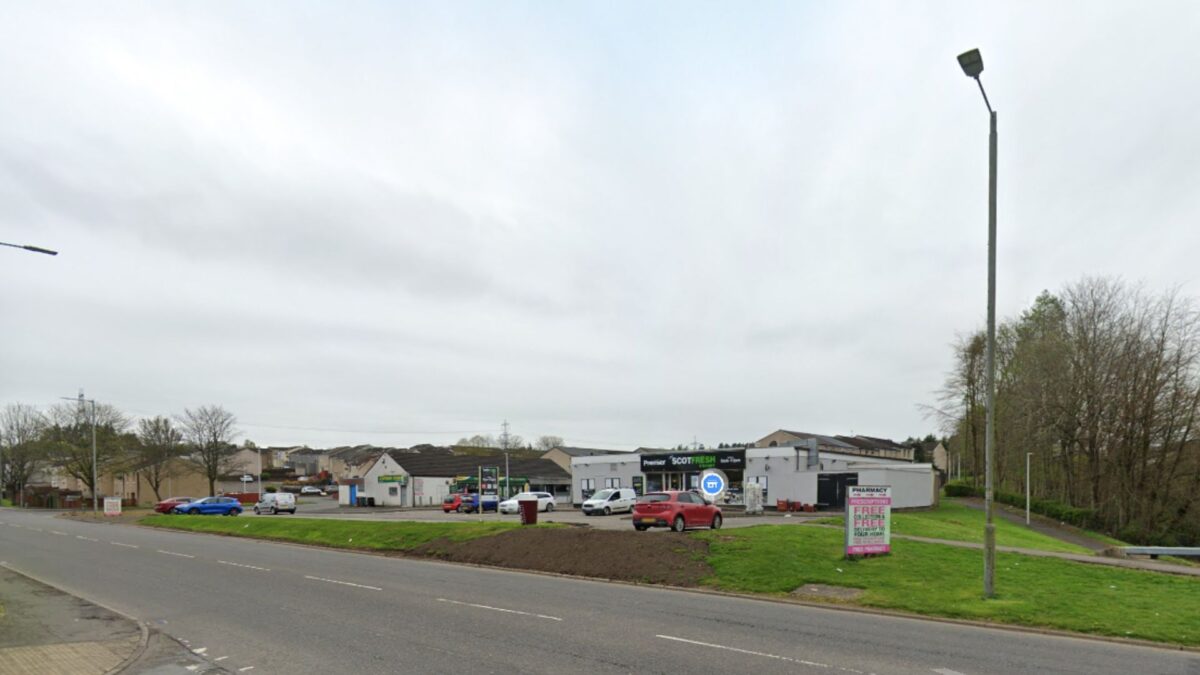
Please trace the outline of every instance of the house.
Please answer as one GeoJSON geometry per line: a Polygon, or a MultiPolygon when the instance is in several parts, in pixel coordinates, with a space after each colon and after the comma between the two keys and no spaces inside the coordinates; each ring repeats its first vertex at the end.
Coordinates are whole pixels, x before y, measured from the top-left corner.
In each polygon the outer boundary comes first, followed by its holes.
{"type": "Polygon", "coordinates": [[[830,452],[838,452],[855,455],[912,461],[915,453],[912,448],[903,446],[889,439],[878,438],[858,435],[852,436],[833,436],[780,429],[754,442],[754,447],[769,447],[790,446],[813,439],[818,440],[818,449],[830,452]]]}
{"type": "MultiPolygon", "coordinates": [[[[393,449],[380,455],[363,475],[363,485],[358,494],[373,500],[376,505],[412,507],[437,505],[461,483],[476,479],[481,467],[498,467],[502,481],[505,476],[505,455],[500,451],[462,453],[440,448],[428,451],[393,449]]],[[[571,481],[570,475],[554,462],[548,459],[520,457],[511,452],[508,458],[507,474],[512,480],[514,492],[525,489],[549,492],[564,503],[568,498],[571,481]]]]}
{"type": "Polygon", "coordinates": [[[571,472],[571,462],[572,458],[614,454],[628,454],[628,451],[589,448],[567,447],[557,447],[549,450],[540,456],[543,458],[556,463],[566,471],[571,472]]]}

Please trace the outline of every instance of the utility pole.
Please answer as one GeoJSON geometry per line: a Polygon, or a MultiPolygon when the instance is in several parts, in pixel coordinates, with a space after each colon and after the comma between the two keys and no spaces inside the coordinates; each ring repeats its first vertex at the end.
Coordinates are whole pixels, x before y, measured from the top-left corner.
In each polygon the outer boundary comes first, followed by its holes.
{"type": "Polygon", "coordinates": [[[509,469],[509,423],[505,419],[502,424],[501,444],[505,458],[505,476],[504,499],[511,499],[511,491],[509,469]]]}
{"type": "Polygon", "coordinates": [[[1025,522],[1028,527],[1030,524],[1030,512],[1031,490],[1030,462],[1033,452],[1027,452],[1026,461],[1026,507],[1025,522]]]}
{"type": "Polygon", "coordinates": [[[84,392],[81,387],[77,398],[73,399],[66,397],[60,397],[66,400],[77,400],[81,409],[86,410],[85,403],[91,403],[91,425],[92,447],[92,490],[93,512],[94,515],[98,513],[98,500],[97,496],[98,486],[97,455],[96,426],[96,401],[93,399],[88,399],[84,398],[84,392]]]}

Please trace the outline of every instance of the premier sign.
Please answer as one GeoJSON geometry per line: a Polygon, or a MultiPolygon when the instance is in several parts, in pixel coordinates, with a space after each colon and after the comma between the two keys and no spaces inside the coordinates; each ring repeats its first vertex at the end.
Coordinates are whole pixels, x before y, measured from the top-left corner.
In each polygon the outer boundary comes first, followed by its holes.
{"type": "Polygon", "coordinates": [[[881,554],[890,553],[890,514],[892,499],[891,486],[848,486],[845,519],[845,555],[881,554]]]}
{"type": "Polygon", "coordinates": [[[745,468],[745,449],[684,453],[673,453],[646,455],[641,455],[641,472],[703,471],[707,469],[740,470],[745,468]]]}

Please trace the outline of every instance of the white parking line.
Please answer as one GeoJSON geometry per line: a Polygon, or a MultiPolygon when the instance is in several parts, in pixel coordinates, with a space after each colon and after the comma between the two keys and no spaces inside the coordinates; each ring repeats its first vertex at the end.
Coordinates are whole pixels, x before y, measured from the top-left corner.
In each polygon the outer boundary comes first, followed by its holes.
{"type": "Polygon", "coordinates": [[[336,584],[378,591],[382,591],[382,588],[348,582],[306,575],[305,579],[316,580],[336,584]]]}
{"type": "Polygon", "coordinates": [[[192,555],[179,553],[162,550],[157,550],[158,553],[163,554],[181,557],[188,558],[193,558],[196,556],[192,555]]]}
{"type": "Polygon", "coordinates": [[[233,566],[252,569],[267,572],[272,571],[268,568],[265,568],[252,565],[236,563],[222,560],[218,560],[218,563],[233,566]]]}
{"type": "Polygon", "coordinates": [[[95,542],[97,542],[100,540],[93,538],[87,537],[80,535],[76,535],[77,540],[78,539],[95,542]]]}
{"type": "Polygon", "coordinates": [[[834,668],[828,664],[815,662],[784,656],[749,650],[712,643],[708,643],[689,639],[665,635],[655,635],[661,639],[670,640],[688,644],[706,647],[768,658],[810,666],[822,668],[834,668]]]}
{"type": "Polygon", "coordinates": [[[140,546],[117,542],[109,542],[113,545],[137,549],[140,546]]]}
{"type": "Polygon", "coordinates": [[[562,618],[517,610],[502,608],[441,598],[437,598],[438,602],[443,602],[500,612],[509,613],[556,621],[563,621],[562,618]]]}

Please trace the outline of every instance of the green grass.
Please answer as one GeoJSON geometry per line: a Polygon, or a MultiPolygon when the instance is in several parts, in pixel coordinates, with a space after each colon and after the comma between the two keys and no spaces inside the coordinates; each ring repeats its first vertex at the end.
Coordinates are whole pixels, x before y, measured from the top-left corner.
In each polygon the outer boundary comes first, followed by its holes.
{"type": "MultiPolygon", "coordinates": [[[[892,533],[897,534],[966,542],[982,543],[985,518],[984,512],[949,500],[943,500],[935,510],[892,513],[892,533]]],[[[1089,549],[1056,539],[1000,518],[995,518],[997,545],[1055,552],[1090,554],[1089,549]]],[[[818,522],[841,526],[844,521],[841,517],[822,519],[818,522]]]]}
{"type": "Polygon", "coordinates": [[[13,503],[11,499],[0,499],[0,506],[7,507],[12,507],[13,503]]]}
{"type": "Polygon", "coordinates": [[[515,523],[451,522],[389,522],[291,518],[243,518],[161,515],[155,515],[141,519],[140,524],[149,526],[263,539],[354,549],[385,550],[410,550],[433,540],[465,541],[495,534],[521,526],[515,523]]]}
{"type": "Polygon", "coordinates": [[[997,554],[996,599],[982,601],[982,564],[980,551],[904,540],[892,540],[893,554],[854,561],[844,560],[842,533],[831,529],[788,526],[763,526],[696,534],[710,541],[709,562],[715,573],[704,583],[721,590],[785,595],[804,584],[815,583],[863,589],[864,593],[852,604],[906,611],[927,615],[1044,627],[1196,646],[1200,646],[1200,623],[1195,620],[1196,607],[1200,605],[1200,579],[1005,553],[997,554]]]}

